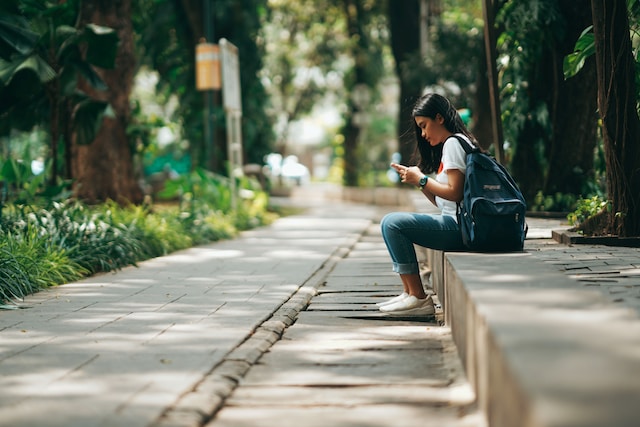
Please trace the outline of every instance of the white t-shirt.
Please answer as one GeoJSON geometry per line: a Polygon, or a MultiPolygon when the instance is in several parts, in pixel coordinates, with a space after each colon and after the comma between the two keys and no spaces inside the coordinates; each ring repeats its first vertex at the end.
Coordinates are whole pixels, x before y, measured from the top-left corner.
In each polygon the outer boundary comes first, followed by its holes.
{"type": "MultiPolygon", "coordinates": [[[[466,153],[458,140],[452,136],[445,141],[443,147],[441,162],[436,176],[436,180],[441,183],[448,184],[448,177],[446,170],[457,169],[464,173],[466,169],[466,153]]],[[[452,216],[457,219],[456,216],[457,206],[456,202],[437,197],[435,198],[437,207],[441,209],[442,214],[452,216]]],[[[464,139],[473,147],[468,138],[462,134],[457,134],[464,139]]]]}

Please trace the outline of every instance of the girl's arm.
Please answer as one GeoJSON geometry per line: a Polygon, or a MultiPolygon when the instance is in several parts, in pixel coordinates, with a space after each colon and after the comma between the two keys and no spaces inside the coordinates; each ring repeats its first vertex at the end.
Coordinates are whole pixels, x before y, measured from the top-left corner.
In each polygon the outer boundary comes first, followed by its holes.
{"type": "MultiPolygon", "coordinates": [[[[463,197],[464,173],[457,169],[450,169],[446,171],[448,178],[448,184],[438,182],[434,179],[428,179],[426,184],[422,189],[423,194],[435,205],[435,196],[452,201],[457,202],[461,201],[463,197]]],[[[399,172],[402,182],[418,186],[420,180],[424,175],[417,166],[408,167],[396,164],[390,165],[399,172]]]]}
{"type": "Polygon", "coordinates": [[[448,169],[446,171],[448,178],[448,183],[440,183],[433,179],[429,179],[425,186],[429,191],[437,196],[457,203],[463,200],[464,173],[458,169],[448,169]]]}

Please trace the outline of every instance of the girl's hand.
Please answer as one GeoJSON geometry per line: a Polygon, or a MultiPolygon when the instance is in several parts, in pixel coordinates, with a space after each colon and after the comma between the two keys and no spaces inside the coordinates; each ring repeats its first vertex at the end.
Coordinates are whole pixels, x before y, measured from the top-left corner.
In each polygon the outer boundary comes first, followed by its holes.
{"type": "Polygon", "coordinates": [[[421,177],[424,175],[417,166],[413,166],[409,167],[393,163],[392,162],[391,167],[394,168],[398,172],[401,178],[401,182],[417,186],[421,177]]]}
{"type": "Polygon", "coordinates": [[[402,175],[402,174],[407,168],[406,166],[395,163],[391,163],[390,166],[394,169],[400,174],[402,175]]]}

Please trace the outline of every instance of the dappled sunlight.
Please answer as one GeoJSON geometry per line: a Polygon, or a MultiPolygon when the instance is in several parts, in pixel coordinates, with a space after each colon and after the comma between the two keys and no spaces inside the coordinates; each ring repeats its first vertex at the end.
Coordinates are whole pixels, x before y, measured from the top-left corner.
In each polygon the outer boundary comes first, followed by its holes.
{"type": "Polygon", "coordinates": [[[46,372],[40,371],[14,377],[11,385],[16,397],[22,396],[55,397],[62,395],[71,398],[89,395],[98,395],[107,391],[109,389],[104,384],[97,381],[73,381],[69,380],[61,381],[57,381],[55,387],[49,385],[44,387],[40,386],[42,380],[42,376],[49,377],[53,380],[66,377],[70,372],[66,371],[53,369],[45,369],[46,372]]]}
{"type": "Polygon", "coordinates": [[[312,251],[307,251],[291,248],[293,249],[288,249],[274,250],[269,253],[270,257],[280,259],[326,259],[326,253],[322,252],[312,251]]]}
{"type": "MultiPolygon", "coordinates": [[[[332,231],[361,229],[370,223],[370,220],[359,218],[348,218],[349,213],[349,209],[343,209],[341,213],[345,214],[337,222],[335,217],[329,218],[323,218],[300,216],[286,217],[279,220],[271,226],[273,230],[285,230],[289,231],[298,230],[315,233],[318,233],[322,230],[328,230],[332,231]]],[[[354,211],[355,214],[362,215],[362,211],[354,211]]],[[[337,209],[338,207],[333,208],[337,209]]]]}
{"type": "MultiPolygon", "coordinates": [[[[116,417],[109,425],[132,425],[123,419],[121,423],[113,424],[116,418],[131,408],[139,414],[138,419],[146,410],[156,415],[165,407],[173,402],[177,391],[186,390],[200,378],[198,372],[192,369],[185,369],[185,365],[178,360],[170,361],[159,356],[151,356],[147,358],[133,358],[125,355],[111,355],[109,360],[99,357],[81,369],[65,371],[48,367],[44,367],[32,374],[11,376],[12,399],[3,403],[13,405],[11,415],[25,416],[32,410],[42,420],[36,425],[58,425],[57,421],[65,419],[64,412],[70,410],[66,403],[73,399],[74,425],[98,425],[101,413],[105,410],[114,412],[116,417]],[[50,379],[43,385],[42,377],[50,379]],[[33,378],[36,374],[41,378],[33,378]],[[139,369],[144,365],[146,369],[139,369]]],[[[8,425],[19,424],[18,418],[8,425]]],[[[9,422],[9,418],[3,416],[3,422],[9,422]]],[[[7,378],[2,378],[3,385],[7,384],[7,378]]]]}
{"type": "MultiPolygon", "coordinates": [[[[104,273],[56,288],[25,300],[26,309],[3,313],[0,319],[1,342],[0,389],[11,390],[12,420],[31,419],[30,410],[50,411],[33,424],[38,425],[50,415],[67,421],[71,412],[77,425],[131,425],[131,420],[152,420],[197,384],[230,356],[235,363],[245,363],[243,357],[253,357],[254,350],[249,343],[261,336],[259,327],[323,266],[335,251],[356,238],[357,227],[367,227],[370,221],[359,218],[353,220],[331,218],[317,221],[307,218],[293,218],[275,223],[274,229],[258,229],[243,233],[240,238],[188,249],[162,257],[148,260],[115,272],[104,273]]],[[[376,358],[366,347],[359,351],[363,357],[336,357],[335,348],[317,352],[315,362],[308,348],[298,352],[304,365],[329,362],[328,369],[337,381],[355,365],[370,369],[376,358]]],[[[386,351],[422,351],[397,332],[376,330],[386,351]]],[[[446,384],[447,379],[429,378],[425,384],[436,388],[446,384]]],[[[378,354],[381,367],[393,362],[393,356],[378,354]]],[[[323,330],[314,340],[332,340],[330,330],[323,330]]],[[[376,335],[375,326],[362,324],[363,333],[376,335]]],[[[340,344],[357,343],[353,336],[340,344]]],[[[289,368],[280,370],[285,376],[289,368]]]]}
{"type": "Polygon", "coordinates": [[[202,248],[198,249],[192,249],[175,254],[169,255],[171,263],[187,263],[191,264],[206,261],[221,259],[240,258],[245,255],[245,251],[235,250],[223,250],[208,248],[205,249],[202,248]]]}

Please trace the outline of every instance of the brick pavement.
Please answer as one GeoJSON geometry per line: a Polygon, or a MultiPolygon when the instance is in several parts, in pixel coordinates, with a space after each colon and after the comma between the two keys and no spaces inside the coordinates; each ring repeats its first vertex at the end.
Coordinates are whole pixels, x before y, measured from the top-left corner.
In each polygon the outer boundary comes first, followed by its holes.
{"type": "Polygon", "coordinates": [[[550,241],[530,245],[532,252],[536,258],[557,269],[576,281],[576,286],[598,291],[613,303],[625,306],[640,313],[640,248],[636,248],[583,244],[564,245],[550,241]]]}

